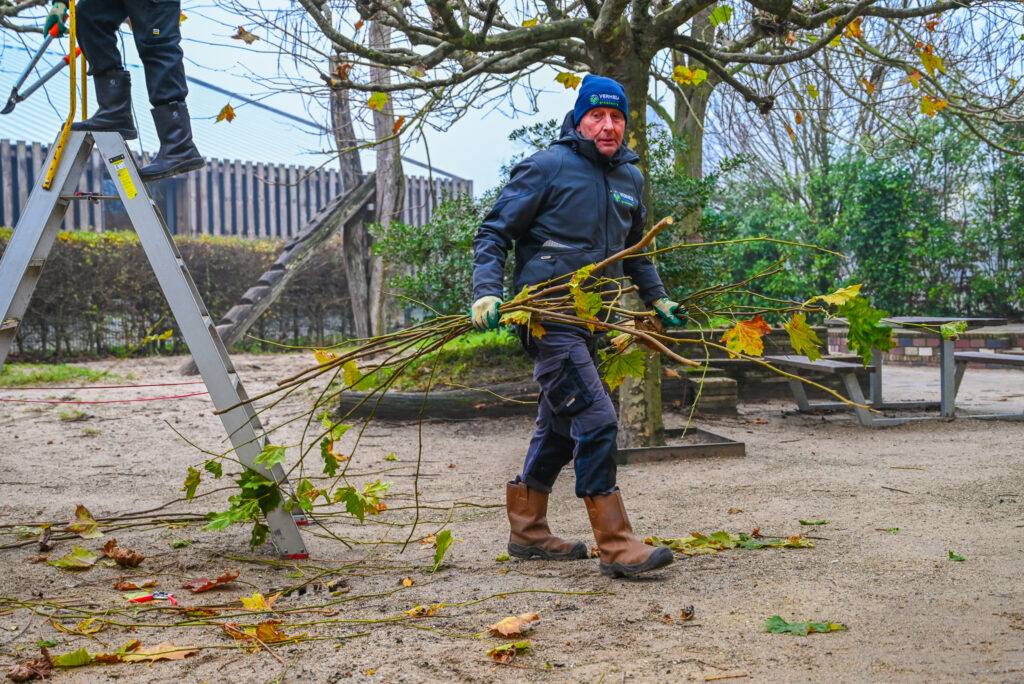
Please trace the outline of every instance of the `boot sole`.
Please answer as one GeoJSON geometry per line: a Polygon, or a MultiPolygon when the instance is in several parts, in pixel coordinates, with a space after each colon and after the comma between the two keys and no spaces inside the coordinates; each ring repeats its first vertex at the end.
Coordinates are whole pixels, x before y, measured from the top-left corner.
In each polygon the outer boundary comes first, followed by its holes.
{"type": "Polygon", "coordinates": [[[674,561],[674,555],[669,547],[658,547],[643,563],[629,565],[619,562],[615,562],[610,564],[600,563],[600,571],[603,575],[611,577],[629,577],[663,567],[670,564],[674,561]]]}
{"type": "Polygon", "coordinates": [[[549,551],[541,547],[533,546],[523,546],[509,541],[507,548],[510,556],[526,560],[538,559],[543,560],[569,560],[586,559],[589,555],[586,545],[582,542],[577,542],[568,552],[557,553],[549,551]]]}
{"type": "Polygon", "coordinates": [[[143,182],[150,182],[185,173],[205,167],[206,163],[205,159],[201,158],[197,160],[188,160],[180,162],[157,174],[145,174],[140,169],[140,176],[143,182]]]}
{"type": "Polygon", "coordinates": [[[118,133],[126,140],[133,140],[138,137],[138,133],[136,129],[109,129],[86,127],[81,127],[77,124],[73,124],[71,130],[76,131],[99,132],[114,132],[118,133]]]}

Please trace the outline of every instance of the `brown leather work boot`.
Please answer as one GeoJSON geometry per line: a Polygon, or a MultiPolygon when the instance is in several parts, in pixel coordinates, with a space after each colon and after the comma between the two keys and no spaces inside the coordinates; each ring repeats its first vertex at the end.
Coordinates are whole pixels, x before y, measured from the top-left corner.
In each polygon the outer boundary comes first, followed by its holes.
{"type": "Polygon", "coordinates": [[[622,500],[620,491],[616,488],[611,494],[592,497],[588,496],[584,499],[599,549],[601,574],[613,577],[625,577],[660,568],[673,562],[673,552],[667,547],[653,547],[645,544],[634,536],[622,500]]]}
{"type": "Polygon", "coordinates": [[[551,535],[546,517],[548,494],[540,491],[528,488],[526,484],[509,482],[506,487],[507,503],[507,512],[511,529],[508,551],[511,556],[524,559],[568,560],[588,558],[587,546],[582,542],[570,542],[551,535]]]}

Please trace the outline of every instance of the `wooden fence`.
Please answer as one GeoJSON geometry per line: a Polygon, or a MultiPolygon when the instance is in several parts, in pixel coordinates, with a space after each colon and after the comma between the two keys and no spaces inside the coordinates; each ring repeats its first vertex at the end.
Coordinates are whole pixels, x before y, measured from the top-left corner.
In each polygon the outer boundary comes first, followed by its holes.
{"type": "MultiPolygon", "coordinates": [[[[288,238],[300,231],[312,216],[340,191],[340,175],[337,169],[210,159],[204,169],[149,184],[150,191],[161,210],[172,234],[237,236],[252,238],[288,238]]],[[[15,226],[36,180],[42,173],[48,145],[0,139],[0,226],[15,226]]],[[[438,175],[431,179],[420,176],[406,176],[406,190],[402,221],[417,226],[425,225],[433,209],[443,197],[472,193],[472,181],[438,175]]],[[[123,205],[118,201],[71,202],[63,224],[64,229],[103,231],[128,229],[129,223],[123,205]]],[[[99,152],[94,149],[77,190],[116,194],[113,184],[107,175],[99,152]]],[[[148,155],[143,154],[142,163],[149,163],[148,155]]]]}

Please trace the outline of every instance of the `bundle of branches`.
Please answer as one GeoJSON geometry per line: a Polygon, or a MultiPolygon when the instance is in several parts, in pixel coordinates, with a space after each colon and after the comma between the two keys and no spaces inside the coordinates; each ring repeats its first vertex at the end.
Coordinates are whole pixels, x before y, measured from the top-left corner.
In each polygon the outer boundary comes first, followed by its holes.
{"type": "MultiPolygon", "coordinates": [[[[622,300],[635,289],[603,274],[610,265],[622,260],[674,250],[720,246],[725,242],[680,244],[649,250],[658,234],[673,221],[669,216],[658,223],[641,241],[601,261],[537,286],[527,287],[499,308],[502,323],[525,326],[531,335],[542,337],[550,325],[585,327],[592,332],[614,333],[607,348],[601,350],[603,377],[613,389],[629,375],[643,375],[645,353],[653,349],[685,366],[696,367],[714,350],[754,362],[781,375],[803,381],[848,404],[855,404],[831,389],[777,368],[763,358],[763,336],[771,330],[765,315],[780,317],[794,351],[812,361],[820,358],[821,341],[807,322],[807,316],[844,317],[849,327],[849,346],[868,365],[873,349],[888,350],[893,344],[890,327],[881,324],[886,313],[872,307],[856,284],[800,302],[761,298],[751,289],[754,282],[772,276],[784,268],[784,258],[742,282],[705,287],[679,300],[688,322],[682,334],[669,335],[651,311],[629,310],[622,300]],[[725,319],[732,324],[725,332],[710,333],[725,319]]],[[[291,503],[309,512],[344,502],[346,513],[362,520],[387,508],[381,500],[390,483],[368,482],[360,489],[349,482],[348,467],[376,407],[402,373],[444,348],[447,343],[473,329],[468,315],[434,317],[410,328],[329,350],[316,350],[317,364],[279,382],[277,388],[249,400],[271,399],[264,412],[298,389],[317,387],[312,409],[283,423],[305,420],[298,458],[288,475],[311,472],[306,459],[320,444],[315,479],[327,480],[316,485],[302,476],[291,503]],[[342,451],[339,442],[354,425],[345,421],[368,403],[373,404],[353,443],[342,451]],[[354,389],[367,390],[359,404],[338,418],[334,410],[340,393],[354,389]]],[[[253,483],[255,473],[247,470],[241,493],[231,498],[232,508],[214,516],[213,529],[255,517],[259,501],[277,486],[273,482],[253,483]]],[[[258,461],[268,466],[285,462],[286,447],[268,445],[258,461]]],[[[414,514],[406,544],[413,536],[420,517],[419,491],[413,484],[414,514]]],[[[782,243],[799,249],[821,249],[811,245],[764,238],[750,238],[782,243]]],[[[427,392],[435,379],[431,371],[427,392]]],[[[414,475],[418,482],[420,458],[414,475]]]]}

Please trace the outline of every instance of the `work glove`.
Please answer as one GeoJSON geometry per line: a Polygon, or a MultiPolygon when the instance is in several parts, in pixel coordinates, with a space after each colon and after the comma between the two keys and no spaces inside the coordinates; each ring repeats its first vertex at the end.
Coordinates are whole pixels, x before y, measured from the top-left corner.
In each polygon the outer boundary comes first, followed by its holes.
{"type": "Polygon", "coordinates": [[[656,300],[653,304],[653,308],[658,316],[666,325],[682,326],[683,322],[679,316],[683,314],[680,304],[665,297],[656,300]]]}
{"type": "Polygon", "coordinates": [[[54,2],[46,18],[44,26],[44,32],[49,34],[56,25],[55,37],[60,38],[67,34],[68,30],[67,22],[68,16],[68,12],[67,5],[63,2],[54,2]]]}
{"type": "Polygon", "coordinates": [[[490,295],[481,297],[474,302],[472,306],[472,323],[475,329],[482,330],[495,329],[499,327],[499,316],[498,308],[503,301],[497,296],[490,295]]]}

